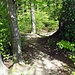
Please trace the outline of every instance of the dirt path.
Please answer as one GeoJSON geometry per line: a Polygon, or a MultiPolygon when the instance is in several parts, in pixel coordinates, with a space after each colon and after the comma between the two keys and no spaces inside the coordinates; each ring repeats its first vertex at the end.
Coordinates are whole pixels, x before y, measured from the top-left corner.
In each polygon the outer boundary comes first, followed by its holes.
{"type": "Polygon", "coordinates": [[[29,56],[27,57],[28,58],[24,57],[26,61],[27,60],[29,59],[28,63],[32,63],[34,66],[33,70],[35,71],[30,70],[32,71],[31,72],[35,73],[31,75],[71,75],[71,69],[69,68],[74,67],[74,64],[73,66],[72,61],[67,58],[66,57],[63,53],[59,53],[56,47],[55,47],[55,41],[56,43],[55,39],[54,42],[52,39],[48,42],[48,38],[43,38],[38,35],[34,34],[36,35],[30,34],[29,35],[25,37],[28,39],[24,42],[24,46],[25,45],[23,50],[24,54],[24,56],[26,52],[27,55],[26,56],[29,56]],[[54,44],[52,44],[49,48],[48,45],[49,42],[51,43],[52,41],[54,44]],[[33,38],[30,38],[31,37],[33,38]]]}
{"type": "Polygon", "coordinates": [[[27,63],[26,65],[22,67],[23,66],[15,66],[17,70],[11,74],[9,75],[72,75],[72,72],[75,67],[74,66],[71,60],[66,57],[64,53],[58,51],[58,50],[55,45],[56,41],[57,41],[55,37],[54,40],[52,37],[50,40],[50,37],[42,37],[38,35],[34,34],[26,34],[28,35],[23,35],[23,38],[25,38],[25,42],[24,40],[22,44],[23,46],[23,54],[25,61],[25,63],[27,63]]]}

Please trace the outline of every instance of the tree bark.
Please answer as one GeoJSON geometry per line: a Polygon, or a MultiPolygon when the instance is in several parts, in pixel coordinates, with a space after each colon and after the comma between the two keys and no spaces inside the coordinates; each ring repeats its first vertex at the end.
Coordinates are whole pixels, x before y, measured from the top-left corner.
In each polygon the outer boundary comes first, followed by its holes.
{"type": "Polygon", "coordinates": [[[31,18],[32,28],[32,33],[36,33],[36,26],[35,21],[34,8],[34,2],[33,4],[32,0],[30,0],[31,11],[30,9],[31,13],[30,11],[31,14],[31,18]]]}
{"type": "Polygon", "coordinates": [[[22,61],[22,57],[21,44],[20,35],[18,27],[17,18],[16,11],[16,7],[15,0],[6,0],[7,2],[7,7],[9,18],[10,26],[11,30],[12,42],[13,50],[13,54],[15,62],[17,62],[22,61]]]}
{"type": "Polygon", "coordinates": [[[63,0],[61,14],[59,20],[59,27],[61,38],[72,42],[73,41],[75,40],[75,34],[74,36],[75,32],[75,16],[74,18],[75,14],[75,1],[67,0],[63,0]]]}

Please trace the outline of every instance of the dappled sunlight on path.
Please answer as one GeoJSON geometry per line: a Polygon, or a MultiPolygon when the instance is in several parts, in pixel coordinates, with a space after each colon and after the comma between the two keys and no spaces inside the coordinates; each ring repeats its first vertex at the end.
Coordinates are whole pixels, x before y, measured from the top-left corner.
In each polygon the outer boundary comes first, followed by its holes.
{"type": "Polygon", "coordinates": [[[66,61],[66,58],[62,53],[58,52],[57,47],[56,49],[54,45],[55,41],[53,42],[52,40],[50,43],[52,42],[54,44],[49,47],[48,46],[47,44],[48,40],[49,37],[45,39],[44,37],[44,39],[40,36],[36,34],[27,34],[25,35],[21,36],[25,39],[22,44],[23,46],[23,56],[25,61],[25,65],[24,66],[18,65],[20,64],[15,64],[10,70],[10,75],[72,75],[72,70],[73,70],[72,66],[68,65],[71,64],[72,64],[70,60],[66,61]],[[65,63],[64,61],[65,58],[65,63]],[[11,72],[12,70],[12,74],[11,72]],[[67,63],[68,62],[70,63],[67,63]]]}
{"type": "MultiPolygon", "coordinates": [[[[57,52],[52,52],[54,51],[50,48],[45,48],[46,44],[46,42],[43,41],[45,41],[45,40],[46,39],[42,40],[41,36],[40,36],[36,34],[36,38],[35,35],[34,33],[34,36],[35,38],[32,38],[28,40],[28,39],[26,36],[27,40],[24,42],[24,46],[25,45],[23,50],[24,54],[24,55],[27,54],[26,56],[28,56],[27,60],[26,58],[27,57],[24,57],[27,61],[28,58],[30,60],[27,62],[32,63],[36,66],[34,72],[35,70],[35,74],[33,75],[71,75],[71,70],[69,69],[70,65],[69,67],[67,63],[64,63],[67,61],[65,60],[65,62],[63,60],[62,62],[62,58],[65,59],[62,54],[58,54],[57,52]],[[61,60],[58,59],[57,58],[58,55],[61,60]],[[44,43],[44,45],[40,44],[42,43],[45,42],[44,43]]],[[[30,34],[30,37],[32,37],[33,35],[30,34]]]]}

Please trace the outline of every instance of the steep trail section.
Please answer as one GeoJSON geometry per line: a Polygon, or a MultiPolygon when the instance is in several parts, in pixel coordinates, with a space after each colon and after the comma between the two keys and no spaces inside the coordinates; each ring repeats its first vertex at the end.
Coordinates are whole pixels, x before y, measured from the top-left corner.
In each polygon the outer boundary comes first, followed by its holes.
{"type": "MultiPolygon", "coordinates": [[[[48,38],[50,37],[44,38],[43,38],[40,36],[36,34],[28,34],[26,35],[25,36],[25,41],[23,43],[23,55],[27,63],[31,64],[29,71],[28,71],[30,75],[72,75],[72,71],[74,67],[75,68],[73,64],[72,65],[72,61],[65,57],[67,56],[63,55],[65,54],[63,53],[58,52],[58,50],[55,46],[55,42],[57,42],[52,40],[54,38],[51,39],[51,43],[50,40],[49,41],[49,42],[48,41],[48,38]],[[51,44],[50,45],[50,47],[48,47],[47,43],[49,43],[51,44]]],[[[55,37],[54,39],[56,39],[55,37]]]]}

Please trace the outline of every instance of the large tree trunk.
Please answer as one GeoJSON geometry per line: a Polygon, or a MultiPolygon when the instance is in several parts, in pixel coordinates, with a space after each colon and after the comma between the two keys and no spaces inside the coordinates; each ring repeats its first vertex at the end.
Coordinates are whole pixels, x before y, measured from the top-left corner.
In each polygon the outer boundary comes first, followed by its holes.
{"type": "Polygon", "coordinates": [[[64,1],[66,0],[63,0],[62,8],[62,12],[59,20],[59,28],[61,36],[61,38],[69,41],[75,41],[75,16],[74,18],[75,14],[75,1],[68,0],[64,1]]]}
{"type": "Polygon", "coordinates": [[[7,2],[7,6],[9,18],[10,26],[11,30],[12,42],[13,50],[13,54],[15,62],[17,62],[22,61],[22,57],[21,46],[20,33],[19,32],[17,20],[16,9],[15,0],[6,0],[7,2]]]}
{"type": "Polygon", "coordinates": [[[30,14],[31,12],[31,17],[32,29],[32,33],[36,33],[36,26],[35,21],[34,8],[34,4],[32,0],[30,0],[31,9],[30,12],[31,10],[30,14]]]}
{"type": "Polygon", "coordinates": [[[1,53],[0,54],[0,75],[8,75],[8,69],[4,64],[2,60],[1,53]]]}

